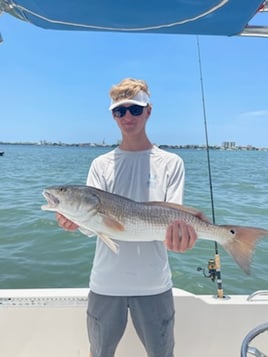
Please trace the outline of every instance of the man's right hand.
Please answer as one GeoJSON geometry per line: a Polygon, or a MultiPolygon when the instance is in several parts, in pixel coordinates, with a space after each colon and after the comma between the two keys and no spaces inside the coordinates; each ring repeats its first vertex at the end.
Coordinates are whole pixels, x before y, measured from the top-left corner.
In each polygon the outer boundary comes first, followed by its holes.
{"type": "Polygon", "coordinates": [[[79,226],[74,223],[66,218],[66,217],[58,213],[56,213],[56,218],[58,222],[58,225],[64,229],[68,231],[75,231],[79,226]]]}

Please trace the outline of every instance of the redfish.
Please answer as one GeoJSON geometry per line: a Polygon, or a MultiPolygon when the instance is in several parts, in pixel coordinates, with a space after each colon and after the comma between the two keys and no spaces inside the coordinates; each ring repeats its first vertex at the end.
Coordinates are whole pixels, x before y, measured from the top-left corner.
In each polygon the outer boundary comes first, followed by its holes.
{"type": "Polygon", "coordinates": [[[199,239],[215,241],[219,243],[233,258],[245,273],[249,274],[252,255],[254,251],[256,242],[261,238],[268,235],[268,230],[260,228],[238,226],[234,225],[215,225],[210,223],[206,220],[201,219],[198,211],[193,208],[166,202],[139,202],[89,186],[69,185],[45,188],[43,194],[49,204],[41,206],[43,210],[58,212],[79,226],[79,230],[88,236],[98,235],[115,253],[119,245],[113,240],[120,241],[138,241],[145,242],[157,240],[164,241],[167,228],[172,221],[179,220],[183,221],[194,228],[199,239]]]}

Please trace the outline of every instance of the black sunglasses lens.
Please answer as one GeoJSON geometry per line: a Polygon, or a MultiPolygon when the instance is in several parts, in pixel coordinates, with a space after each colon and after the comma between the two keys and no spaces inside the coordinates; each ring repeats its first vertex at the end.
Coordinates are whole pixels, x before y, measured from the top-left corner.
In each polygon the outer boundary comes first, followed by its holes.
{"type": "Polygon", "coordinates": [[[132,106],[131,106],[127,108],[133,116],[137,116],[141,115],[143,111],[143,107],[138,105],[134,105],[132,106]]]}
{"type": "Polygon", "coordinates": [[[115,117],[121,118],[124,117],[127,111],[127,110],[134,116],[138,116],[142,114],[143,110],[144,107],[137,105],[133,105],[129,107],[127,107],[121,106],[116,108],[112,111],[115,117]]]}
{"type": "Polygon", "coordinates": [[[115,117],[121,118],[121,117],[125,116],[127,109],[126,107],[120,107],[113,109],[113,111],[112,111],[115,117]]]}

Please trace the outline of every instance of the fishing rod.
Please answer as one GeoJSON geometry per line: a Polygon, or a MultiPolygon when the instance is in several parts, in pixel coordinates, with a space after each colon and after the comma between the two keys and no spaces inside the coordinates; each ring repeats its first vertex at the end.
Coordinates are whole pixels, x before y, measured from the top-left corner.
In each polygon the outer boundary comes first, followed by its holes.
{"type": "MultiPolygon", "coordinates": [[[[206,114],[205,97],[203,81],[203,77],[202,68],[200,48],[199,40],[199,36],[196,36],[197,41],[198,59],[200,79],[201,90],[202,100],[203,116],[205,132],[206,146],[208,169],[209,182],[210,194],[211,205],[212,217],[213,224],[215,224],[215,213],[214,204],[213,189],[212,180],[211,165],[209,145],[207,123],[206,114]]],[[[204,277],[210,277],[212,281],[216,280],[217,286],[217,298],[224,298],[223,287],[221,275],[221,267],[219,251],[217,242],[215,240],[214,244],[215,250],[215,255],[214,259],[209,259],[208,264],[209,275],[205,275],[204,269],[198,267],[198,270],[203,270],[204,277]]]]}

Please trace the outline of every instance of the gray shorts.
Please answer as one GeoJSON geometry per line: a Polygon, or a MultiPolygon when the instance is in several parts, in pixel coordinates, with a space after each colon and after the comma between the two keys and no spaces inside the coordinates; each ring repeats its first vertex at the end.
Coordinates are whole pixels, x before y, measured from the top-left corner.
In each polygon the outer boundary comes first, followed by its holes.
{"type": "Polygon", "coordinates": [[[139,337],[144,346],[149,357],[173,357],[174,343],[174,303],[171,289],[166,292],[156,295],[128,297],[100,295],[90,291],[87,315],[87,322],[90,345],[92,357],[113,357],[117,346],[124,332],[126,327],[129,309],[134,326],[139,337]]]}

